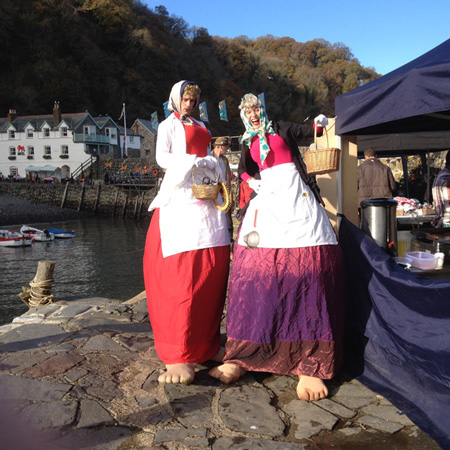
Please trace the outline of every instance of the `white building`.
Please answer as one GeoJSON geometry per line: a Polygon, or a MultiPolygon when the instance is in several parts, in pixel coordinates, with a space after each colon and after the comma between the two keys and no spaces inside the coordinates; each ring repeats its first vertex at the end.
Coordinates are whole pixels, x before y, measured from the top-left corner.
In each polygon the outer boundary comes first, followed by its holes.
{"type": "MultiPolygon", "coordinates": [[[[5,177],[14,176],[31,179],[49,177],[54,177],[59,180],[71,177],[75,173],[83,166],[88,166],[101,154],[110,154],[117,157],[121,157],[120,142],[120,128],[109,116],[94,118],[88,112],[69,114],[61,114],[58,102],[54,104],[53,114],[34,116],[17,116],[15,110],[10,110],[6,118],[0,118],[0,171],[5,177]]],[[[136,140],[140,141],[139,136],[134,136],[136,140]]]]}

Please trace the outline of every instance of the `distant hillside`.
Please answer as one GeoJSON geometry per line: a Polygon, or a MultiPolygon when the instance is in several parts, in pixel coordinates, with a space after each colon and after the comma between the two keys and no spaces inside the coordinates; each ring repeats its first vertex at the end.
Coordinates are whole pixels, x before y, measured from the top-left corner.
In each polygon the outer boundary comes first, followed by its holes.
{"type": "Polygon", "coordinates": [[[181,17],[170,15],[163,5],[152,10],[137,0],[0,0],[0,53],[2,57],[0,72],[0,116],[5,116],[9,109],[16,109],[18,115],[50,113],[54,101],[59,101],[63,113],[88,111],[95,115],[107,114],[114,118],[119,116],[124,101],[127,108],[127,124],[131,124],[137,117],[147,119],[157,110],[160,122],[164,118],[162,105],[167,99],[172,85],[182,79],[195,80],[202,88],[202,100],[207,102],[210,127],[214,135],[224,134],[233,135],[242,133],[237,107],[243,94],[264,92],[270,119],[302,121],[321,112],[328,115],[334,115],[334,97],[380,76],[374,70],[362,67],[343,43],[332,44],[321,39],[300,43],[290,38],[278,38],[268,35],[252,40],[244,36],[232,39],[210,36],[206,28],[189,27],[181,17]],[[219,121],[218,102],[226,99],[229,122],[219,121]]]}

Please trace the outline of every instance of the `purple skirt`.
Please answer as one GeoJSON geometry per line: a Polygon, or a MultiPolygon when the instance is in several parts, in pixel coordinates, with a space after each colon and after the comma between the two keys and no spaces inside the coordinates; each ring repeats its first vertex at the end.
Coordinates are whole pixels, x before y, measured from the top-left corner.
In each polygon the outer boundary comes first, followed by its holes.
{"type": "Polygon", "coordinates": [[[228,297],[226,354],[223,362],[236,364],[250,371],[260,371],[286,375],[304,375],[327,379],[332,378],[343,363],[343,338],[345,311],[344,275],[341,249],[339,245],[327,245],[299,248],[277,249],[261,248],[251,249],[236,244],[234,252],[228,297]]]}

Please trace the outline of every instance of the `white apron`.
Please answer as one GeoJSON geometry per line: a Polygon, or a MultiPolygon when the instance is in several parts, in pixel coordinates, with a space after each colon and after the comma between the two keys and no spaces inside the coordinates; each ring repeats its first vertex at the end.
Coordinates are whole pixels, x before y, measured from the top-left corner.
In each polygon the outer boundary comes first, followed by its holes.
{"type": "Polygon", "coordinates": [[[238,244],[246,246],[242,238],[252,231],[257,231],[259,235],[259,248],[289,248],[306,247],[331,244],[337,246],[337,238],[324,209],[318,203],[309,187],[304,183],[294,163],[288,163],[275,166],[261,171],[261,189],[258,195],[251,200],[243,221],[239,236],[238,244]]]}

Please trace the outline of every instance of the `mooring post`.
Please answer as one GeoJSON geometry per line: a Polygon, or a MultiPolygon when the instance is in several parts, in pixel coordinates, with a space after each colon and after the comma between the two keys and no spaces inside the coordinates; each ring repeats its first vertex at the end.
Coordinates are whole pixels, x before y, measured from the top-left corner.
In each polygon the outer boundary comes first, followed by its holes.
{"type": "Polygon", "coordinates": [[[47,261],[39,261],[37,271],[35,277],[29,284],[31,288],[26,287],[22,287],[22,292],[18,294],[22,301],[30,307],[34,307],[50,303],[53,301],[53,296],[51,293],[51,288],[54,282],[53,275],[55,266],[55,262],[47,261]]]}
{"type": "Polygon", "coordinates": [[[112,216],[113,217],[115,216],[115,212],[118,199],[119,194],[119,190],[116,186],[115,190],[116,190],[115,194],[115,198],[113,207],[112,216]]]}
{"type": "Polygon", "coordinates": [[[60,208],[62,208],[64,207],[67,196],[69,184],[69,183],[67,180],[66,185],[63,194],[62,200],[61,203],[60,208]]]}
{"type": "Polygon", "coordinates": [[[98,212],[97,211],[99,200],[101,187],[100,184],[97,184],[97,189],[95,202],[93,210],[94,212],[98,212]]]}
{"type": "Polygon", "coordinates": [[[84,196],[85,186],[84,182],[82,182],[80,196],[79,204],[78,207],[78,211],[80,211],[81,210],[84,196]]]}

